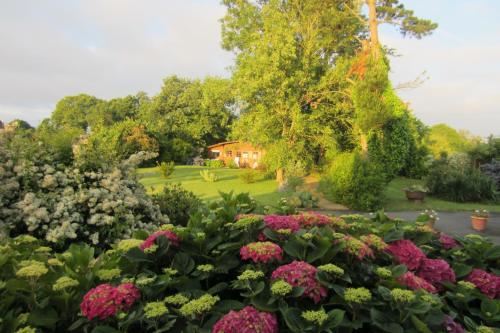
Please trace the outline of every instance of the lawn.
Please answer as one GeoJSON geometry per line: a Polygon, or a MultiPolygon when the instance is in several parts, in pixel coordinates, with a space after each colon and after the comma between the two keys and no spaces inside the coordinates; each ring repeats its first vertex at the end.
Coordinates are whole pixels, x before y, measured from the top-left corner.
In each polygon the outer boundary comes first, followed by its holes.
{"type": "Polygon", "coordinates": [[[405,194],[402,189],[411,185],[412,184],[420,184],[424,185],[424,182],[418,180],[403,178],[396,178],[387,186],[385,193],[387,200],[385,207],[385,211],[401,211],[412,210],[433,209],[439,211],[470,211],[474,209],[481,208],[487,209],[491,212],[500,212],[500,205],[477,203],[456,203],[427,196],[422,204],[418,204],[407,201],[405,194]]]}
{"type": "Polygon", "coordinates": [[[229,169],[225,168],[215,169],[208,169],[217,175],[219,180],[213,183],[205,182],[200,175],[200,171],[209,168],[196,166],[176,166],[172,175],[166,179],[161,177],[156,167],[152,168],[142,168],[138,170],[140,178],[140,182],[147,188],[149,193],[155,193],[160,191],[165,183],[180,183],[186,189],[193,192],[203,200],[210,201],[217,199],[219,196],[218,191],[227,192],[234,191],[235,193],[248,192],[258,201],[265,205],[275,206],[281,198],[287,196],[287,194],[277,192],[277,184],[275,180],[261,177],[254,183],[247,184],[242,181],[239,176],[249,170],[242,169],[229,169]]]}

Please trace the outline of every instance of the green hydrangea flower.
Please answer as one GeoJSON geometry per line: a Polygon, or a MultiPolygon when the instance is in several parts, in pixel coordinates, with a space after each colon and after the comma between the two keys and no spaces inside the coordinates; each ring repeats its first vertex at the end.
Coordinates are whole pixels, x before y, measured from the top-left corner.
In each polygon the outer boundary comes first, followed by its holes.
{"type": "Polygon", "coordinates": [[[198,271],[208,273],[214,270],[214,266],[210,264],[206,264],[202,265],[198,265],[197,268],[198,271]]]}
{"type": "Polygon", "coordinates": [[[182,306],[179,310],[180,314],[185,317],[188,317],[200,315],[211,310],[212,308],[220,299],[218,296],[214,296],[209,294],[205,294],[199,298],[190,301],[182,306]]]}
{"type": "Polygon", "coordinates": [[[27,323],[28,319],[30,314],[28,313],[22,313],[18,315],[17,320],[20,325],[23,325],[27,323]]]}
{"type": "Polygon", "coordinates": [[[420,298],[423,301],[435,306],[437,305],[441,305],[442,304],[440,299],[437,297],[431,294],[426,293],[426,294],[421,295],[420,298]]]}
{"type": "Polygon", "coordinates": [[[44,263],[36,261],[31,261],[30,264],[25,266],[21,268],[16,272],[16,276],[20,277],[29,278],[35,278],[35,279],[40,277],[48,272],[48,270],[44,263]]]}
{"type": "Polygon", "coordinates": [[[325,272],[337,275],[343,275],[344,273],[344,269],[333,264],[329,263],[329,264],[322,265],[318,267],[317,266],[318,270],[325,271],[325,272]]]}
{"type": "Polygon", "coordinates": [[[20,329],[16,330],[16,332],[14,333],[36,333],[36,329],[29,326],[25,326],[27,327],[24,327],[20,329]]]}
{"type": "Polygon", "coordinates": [[[273,283],[270,289],[272,293],[272,294],[280,296],[285,296],[290,293],[291,293],[293,288],[290,284],[285,281],[281,280],[277,280],[277,281],[273,283]]]}
{"type": "Polygon", "coordinates": [[[344,298],[347,302],[352,303],[362,304],[367,302],[371,300],[372,296],[371,292],[367,289],[363,287],[359,287],[361,288],[348,288],[346,289],[344,294],[344,298]]]}
{"type": "Polygon", "coordinates": [[[135,281],[136,280],[132,277],[126,277],[121,279],[121,283],[134,283],[135,281]]]}
{"type": "Polygon", "coordinates": [[[415,300],[415,295],[413,291],[396,288],[392,290],[391,291],[391,295],[393,299],[397,302],[402,303],[410,303],[415,300]]]}
{"type": "Polygon", "coordinates": [[[149,247],[145,249],[144,248],[144,253],[151,254],[156,252],[158,248],[158,245],[154,244],[149,247]]]}
{"type": "Polygon", "coordinates": [[[196,234],[196,238],[200,240],[204,240],[206,238],[206,234],[203,232],[197,232],[196,234]]]}
{"type": "Polygon", "coordinates": [[[481,235],[475,234],[469,234],[465,235],[465,239],[466,238],[470,240],[477,241],[484,241],[484,239],[481,235]]]}
{"type": "Polygon", "coordinates": [[[492,328],[485,326],[478,326],[476,329],[476,333],[494,333],[494,330],[492,328]]]}
{"type": "Polygon", "coordinates": [[[109,281],[120,276],[121,272],[122,271],[118,268],[114,268],[112,269],[104,269],[98,270],[96,274],[99,279],[105,281],[109,281]]]}
{"type": "Polygon", "coordinates": [[[63,254],[62,252],[62,257],[66,260],[71,260],[73,257],[72,253],[68,252],[64,252],[63,254]]]}
{"type": "Polygon", "coordinates": [[[156,302],[148,302],[144,307],[145,316],[150,319],[153,318],[161,316],[169,312],[167,308],[163,302],[158,301],[156,302]]]}
{"type": "Polygon", "coordinates": [[[178,294],[170,296],[167,296],[164,301],[168,304],[177,305],[182,305],[188,302],[189,300],[190,299],[182,294],[178,293],[178,294]]]}
{"type": "Polygon", "coordinates": [[[38,247],[35,251],[35,252],[40,253],[49,253],[53,250],[49,247],[45,246],[40,246],[42,247],[38,247]]]}
{"type": "Polygon", "coordinates": [[[262,221],[262,217],[252,216],[248,217],[242,218],[235,222],[231,224],[231,228],[236,229],[247,229],[254,225],[258,224],[262,221]]]}
{"type": "Polygon", "coordinates": [[[80,283],[76,280],[66,276],[63,276],[58,279],[53,286],[53,290],[55,291],[59,291],[72,287],[80,285],[78,284],[80,283]]]}
{"type": "Polygon", "coordinates": [[[265,275],[262,271],[246,270],[241,274],[239,275],[237,279],[241,281],[254,280],[256,280],[265,276],[265,275]]]}
{"type": "Polygon", "coordinates": [[[47,263],[51,266],[63,266],[63,264],[59,259],[55,258],[52,258],[48,259],[47,263]]]}
{"type": "Polygon", "coordinates": [[[138,248],[143,242],[143,240],[137,239],[124,239],[126,240],[121,240],[117,245],[117,249],[122,252],[127,252],[132,249],[134,248],[138,248]]]}
{"type": "Polygon", "coordinates": [[[476,288],[476,287],[473,283],[466,281],[459,281],[457,284],[458,286],[467,290],[472,290],[476,288]]]}
{"type": "Polygon", "coordinates": [[[158,229],[158,231],[171,231],[175,230],[175,226],[172,224],[165,224],[161,225],[158,229]]]}
{"type": "Polygon", "coordinates": [[[302,238],[306,240],[310,240],[314,238],[314,234],[310,233],[305,233],[301,235],[302,238]]]}
{"type": "Polygon", "coordinates": [[[179,272],[175,269],[169,268],[164,268],[163,271],[166,275],[172,276],[177,274],[179,272]]]}
{"type": "Polygon", "coordinates": [[[346,236],[342,233],[340,233],[336,232],[332,234],[332,237],[335,239],[342,239],[346,236]]]}
{"type": "Polygon", "coordinates": [[[149,285],[155,281],[156,279],[156,277],[141,277],[136,280],[136,285],[142,287],[149,285]]]}
{"type": "Polygon", "coordinates": [[[277,232],[278,233],[282,235],[291,235],[292,233],[292,229],[286,228],[284,229],[280,229],[276,230],[277,232]]]}
{"type": "Polygon", "coordinates": [[[33,243],[37,241],[37,238],[34,237],[30,235],[21,235],[14,238],[14,242],[18,244],[28,244],[33,243]]]}
{"type": "Polygon", "coordinates": [[[328,319],[328,315],[323,308],[322,310],[314,311],[306,311],[302,312],[301,317],[310,322],[316,323],[319,327],[320,326],[328,319]]]}
{"type": "Polygon", "coordinates": [[[375,274],[381,278],[389,278],[392,276],[392,272],[390,269],[383,267],[377,267],[375,270],[375,274]]]}

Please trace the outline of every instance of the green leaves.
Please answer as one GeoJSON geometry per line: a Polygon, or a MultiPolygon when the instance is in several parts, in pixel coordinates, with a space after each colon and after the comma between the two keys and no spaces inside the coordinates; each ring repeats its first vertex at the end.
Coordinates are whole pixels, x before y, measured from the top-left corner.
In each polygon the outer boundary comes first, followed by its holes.
{"type": "Polygon", "coordinates": [[[500,259],[500,245],[496,245],[485,251],[484,256],[487,259],[491,260],[495,260],[500,259]]]}
{"type": "Polygon", "coordinates": [[[179,273],[183,275],[187,275],[194,269],[195,265],[195,263],[193,259],[185,253],[179,252],[174,257],[172,264],[173,268],[175,268],[179,273]]]}

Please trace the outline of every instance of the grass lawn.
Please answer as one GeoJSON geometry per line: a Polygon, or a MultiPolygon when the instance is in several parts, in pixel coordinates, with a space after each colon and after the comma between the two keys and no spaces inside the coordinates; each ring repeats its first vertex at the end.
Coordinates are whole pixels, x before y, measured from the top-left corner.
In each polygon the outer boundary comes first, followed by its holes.
{"type": "Polygon", "coordinates": [[[412,210],[433,209],[439,211],[470,211],[474,209],[481,208],[487,209],[491,212],[500,212],[500,205],[476,203],[459,203],[447,201],[427,196],[422,204],[414,203],[408,201],[402,189],[411,185],[418,183],[424,185],[423,181],[404,178],[396,178],[387,186],[385,193],[387,201],[385,208],[386,211],[401,211],[412,210]]]}
{"type": "Polygon", "coordinates": [[[259,179],[254,183],[247,184],[242,181],[239,176],[249,170],[242,169],[228,169],[224,168],[216,169],[210,169],[205,167],[193,166],[176,166],[173,173],[169,178],[165,179],[161,177],[156,167],[150,168],[141,168],[137,170],[140,178],[140,182],[147,188],[149,193],[155,193],[160,191],[165,183],[180,183],[186,189],[194,193],[203,200],[211,201],[219,198],[218,191],[225,192],[235,191],[235,193],[248,192],[258,201],[265,205],[276,206],[281,197],[287,196],[287,193],[281,193],[277,192],[277,184],[275,180],[271,179],[259,179]],[[219,179],[213,183],[205,182],[200,175],[200,170],[208,169],[216,174],[219,179]]]}

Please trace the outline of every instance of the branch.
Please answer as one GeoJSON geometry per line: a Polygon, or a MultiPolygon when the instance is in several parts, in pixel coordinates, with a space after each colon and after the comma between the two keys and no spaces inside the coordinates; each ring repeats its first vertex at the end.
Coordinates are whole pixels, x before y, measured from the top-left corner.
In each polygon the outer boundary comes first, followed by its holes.
{"type": "Polygon", "coordinates": [[[417,88],[430,79],[430,77],[426,75],[426,71],[424,71],[415,78],[414,80],[400,83],[394,87],[394,90],[411,89],[413,89],[417,88]]]}

